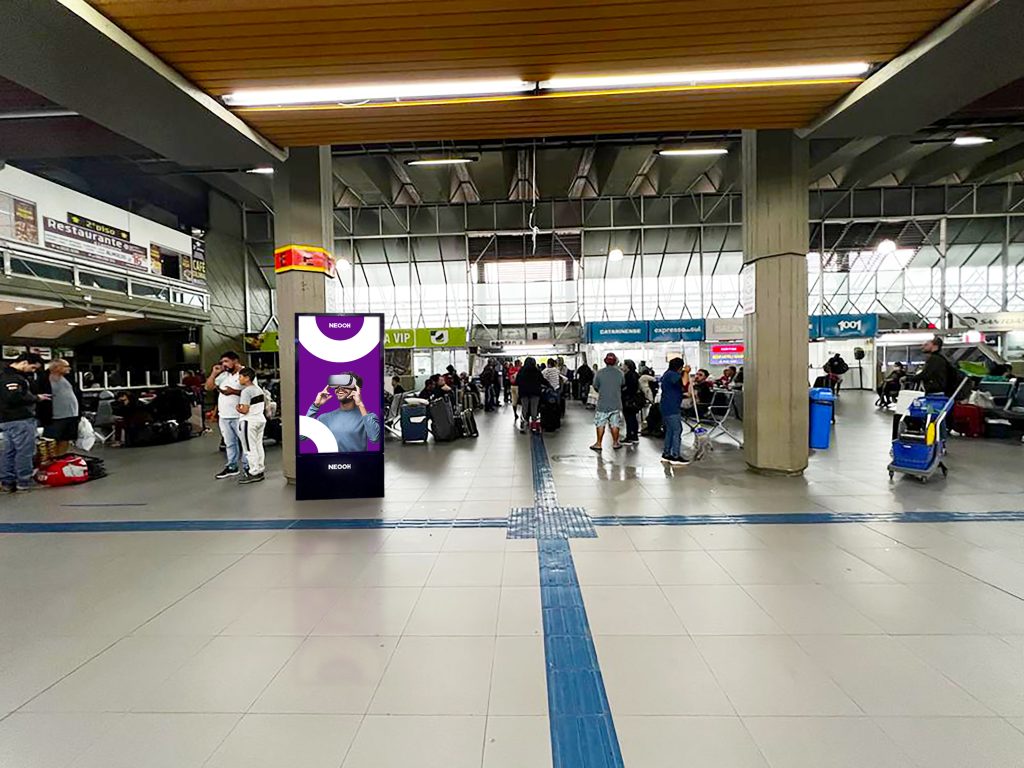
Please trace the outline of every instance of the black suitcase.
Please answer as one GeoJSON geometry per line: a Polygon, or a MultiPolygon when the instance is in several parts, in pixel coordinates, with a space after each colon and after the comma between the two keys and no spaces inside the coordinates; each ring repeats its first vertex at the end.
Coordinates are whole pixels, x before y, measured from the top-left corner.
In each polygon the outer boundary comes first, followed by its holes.
{"type": "Polygon", "coordinates": [[[435,441],[444,442],[456,440],[459,435],[453,410],[449,399],[445,397],[433,400],[429,405],[430,425],[431,431],[434,436],[435,441]]]}
{"type": "Polygon", "coordinates": [[[466,409],[461,414],[461,428],[462,436],[466,437],[475,438],[479,436],[479,432],[473,411],[470,409],[466,409]]]}
{"type": "Polygon", "coordinates": [[[646,419],[645,427],[642,434],[646,436],[657,437],[664,437],[664,424],[660,406],[654,404],[648,411],[646,419]]]}
{"type": "Polygon", "coordinates": [[[542,395],[540,406],[540,415],[541,429],[546,432],[550,432],[557,431],[561,425],[562,408],[561,399],[558,394],[549,391],[542,395]]]}
{"type": "Polygon", "coordinates": [[[428,438],[428,422],[427,407],[422,404],[402,404],[401,412],[401,430],[403,443],[416,442],[426,442],[428,438]]]}

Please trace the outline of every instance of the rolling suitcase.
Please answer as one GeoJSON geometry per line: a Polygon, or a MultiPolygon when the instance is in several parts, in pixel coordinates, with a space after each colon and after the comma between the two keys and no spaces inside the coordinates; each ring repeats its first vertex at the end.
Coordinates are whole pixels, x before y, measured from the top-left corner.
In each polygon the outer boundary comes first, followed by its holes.
{"type": "Polygon", "coordinates": [[[976,438],[985,436],[985,429],[984,410],[978,406],[965,403],[955,403],[952,408],[950,429],[966,437],[976,438]]]}
{"type": "Polygon", "coordinates": [[[463,436],[473,438],[479,437],[479,433],[474,414],[472,409],[467,409],[462,412],[460,416],[463,436]]]}
{"type": "Polygon", "coordinates": [[[404,404],[401,410],[401,430],[403,443],[414,442],[427,442],[428,435],[427,406],[418,404],[404,404]]]}
{"type": "Polygon", "coordinates": [[[435,441],[444,442],[456,440],[459,435],[453,410],[449,399],[445,397],[433,400],[428,407],[430,419],[430,429],[434,436],[435,441]]]}
{"type": "Polygon", "coordinates": [[[550,432],[557,431],[561,425],[561,398],[557,393],[550,391],[545,391],[541,398],[540,409],[540,413],[541,429],[546,432],[550,432]]]}

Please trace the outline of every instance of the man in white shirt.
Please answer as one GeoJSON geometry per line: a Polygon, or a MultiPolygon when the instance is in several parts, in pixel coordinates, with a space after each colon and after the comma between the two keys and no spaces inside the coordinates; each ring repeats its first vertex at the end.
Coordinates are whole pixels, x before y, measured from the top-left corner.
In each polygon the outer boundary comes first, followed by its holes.
{"type": "Polygon", "coordinates": [[[545,368],[542,372],[542,375],[549,386],[557,392],[561,392],[561,389],[564,378],[558,366],[557,362],[553,359],[549,359],[545,368]]]}
{"type": "Polygon", "coordinates": [[[241,450],[238,420],[240,415],[237,408],[242,388],[239,376],[242,367],[238,354],[233,351],[227,351],[222,354],[219,362],[213,366],[205,384],[205,390],[218,392],[217,410],[219,419],[219,427],[226,447],[226,466],[214,477],[222,479],[239,475],[240,467],[245,470],[248,462],[241,450]]]}

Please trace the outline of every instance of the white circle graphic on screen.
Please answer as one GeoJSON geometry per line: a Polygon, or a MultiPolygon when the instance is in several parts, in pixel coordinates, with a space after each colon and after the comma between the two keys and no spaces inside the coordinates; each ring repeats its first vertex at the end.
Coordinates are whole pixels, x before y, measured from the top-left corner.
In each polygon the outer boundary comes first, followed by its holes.
{"type": "Polygon", "coordinates": [[[336,438],[326,425],[311,417],[305,416],[299,416],[299,435],[312,441],[316,447],[318,453],[338,453],[339,449],[336,438]]]}
{"type": "Polygon", "coordinates": [[[312,316],[298,317],[298,339],[302,346],[313,355],[323,361],[337,363],[345,363],[360,360],[374,350],[380,342],[380,328],[376,318],[370,318],[364,322],[358,333],[350,339],[333,339],[325,336],[317,324],[317,318],[312,316]]]}
{"type": "Polygon", "coordinates": [[[434,345],[440,346],[448,343],[449,335],[448,331],[445,328],[440,330],[433,330],[430,332],[431,342],[434,345]]]}

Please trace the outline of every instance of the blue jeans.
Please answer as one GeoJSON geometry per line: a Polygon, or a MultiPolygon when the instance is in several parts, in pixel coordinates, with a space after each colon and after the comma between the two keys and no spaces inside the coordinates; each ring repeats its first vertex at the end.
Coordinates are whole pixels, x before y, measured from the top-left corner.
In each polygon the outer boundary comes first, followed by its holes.
{"type": "Polygon", "coordinates": [[[241,446],[240,435],[238,430],[239,418],[221,418],[219,421],[219,427],[225,444],[226,452],[226,465],[231,468],[236,469],[240,467],[240,461],[243,468],[247,468],[247,461],[242,451],[241,446]]]}
{"type": "Polygon", "coordinates": [[[682,417],[681,413],[672,413],[670,414],[663,414],[663,420],[665,429],[664,448],[663,455],[669,457],[681,457],[682,421],[682,417]]]}
{"type": "Polygon", "coordinates": [[[37,424],[34,418],[0,423],[0,430],[4,435],[3,453],[0,457],[0,483],[7,487],[16,485],[24,487],[33,485],[33,463],[35,448],[37,424]]]}

